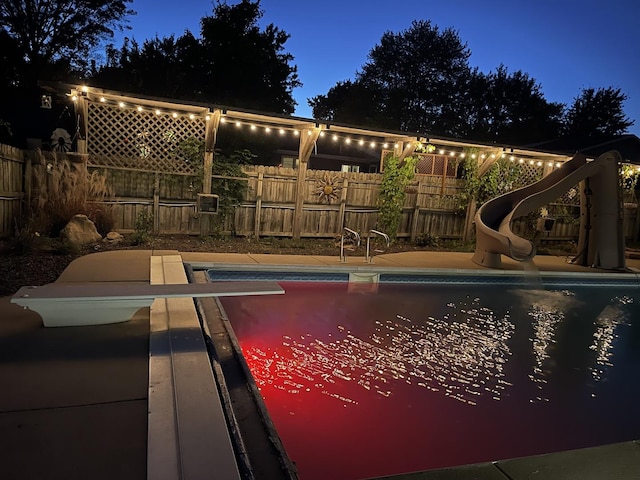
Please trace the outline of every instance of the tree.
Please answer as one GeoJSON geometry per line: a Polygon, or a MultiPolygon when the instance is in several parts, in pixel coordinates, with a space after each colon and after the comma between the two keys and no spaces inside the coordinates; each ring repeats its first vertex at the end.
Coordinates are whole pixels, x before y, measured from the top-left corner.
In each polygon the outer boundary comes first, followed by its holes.
{"type": "Polygon", "coordinates": [[[382,99],[380,91],[357,81],[346,80],[338,83],[325,95],[319,95],[307,101],[312,108],[314,118],[349,124],[375,126],[381,128],[397,128],[392,121],[381,112],[379,105],[382,99]]]}
{"type": "Polygon", "coordinates": [[[188,30],[180,37],[157,38],[145,41],[141,47],[134,41],[126,41],[119,51],[110,46],[107,50],[107,63],[92,74],[92,82],[134,93],[210,103],[283,113],[293,113],[296,104],[292,95],[293,89],[301,85],[297,75],[297,67],[290,65],[294,58],[283,50],[289,35],[271,24],[261,30],[257,22],[263,14],[259,1],[244,0],[232,7],[222,2],[216,5],[212,16],[206,16],[201,19],[201,35],[198,39],[188,30]]]}
{"type": "Polygon", "coordinates": [[[468,129],[464,135],[482,141],[516,144],[524,144],[557,137],[560,131],[564,104],[550,103],[545,100],[539,84],[527,74],[519,70],[510,74],[504,65],[500,65],[495,72],[484,74],[473,71],[467,89],[469,111],[460,115],[468,120],[468,129]]]}
{"type": "MultiPolygon", "coordinates": [[[[375,102],[371,102],[376,111],[368,117],[377,124],[371,126],[389,127],[410,131],[419,131],[446,134],[458,133],[462,124],[456,114],[458,105],[463,101],[461,86],[465,83],[470,71],[468,60],[470,53],[466,45],[461,42],[457,32],[449,28],[442,31],[428,21],[414,21],[409,29],[397,34],[390,32],[383,34],[380,43],[370,51],[368,61],[356,75],[355,83],[342,85],[358,91],[376,92],[375,102]],[[379,123],[384,116],[385,126],[379,123]]],[[[345,103],[339,106],[341,88],[329,92],[327,96],[316,96],[310,102],[315,115],[332,111],[335,117],[353,116],[358,110],[358,103],[345,103]],[[355,111],[349,111],[355,106],[355,111]]]]}
{"type": "Polygon", "coordinates": [[[608,87],[596,89],[592,88],[582,89],[581,94],[575,98],[573,103],[568,109],[564,118],[563,133],[568,136],[595,137],[618,135],[625,133],[634,122],[625,115],[623,109],[623,104],[627,97],[619,88],[608,87]]]}
{"type": "Polygon", "coordinates": [[[114,30],[123,28],[125,16],[135,13],[126,7],[132,0],[0,0],[0,27],[13,40],[17,55],[22,61],[21,76],[14,80],[18,83],[34,83],[55,66],[62,67],[57,71],[65,73],[72,69],[82,71],[87,67],[87,62],[91,52],[101,41],[113,36],[114,30]]]}
{"type": "Polygon", "coordinates": [[[131,0],[0,0],[0,57],[2,61],[2,72],[0,76],[0,97],[4,99],[0,104],[0,140],[23,147],[27,138],[48,139],[53,128],[60,127],[68,128],[75,123],[65,106],[55,103],[52,109],[40,109],[42,91],[37,84],[42,80],[57,81],[73,81],[86,71],[91,53],[100,42],[112,36],[115,29],[125,28],[125,16],[134,13],[125,6],[131,0]]]}

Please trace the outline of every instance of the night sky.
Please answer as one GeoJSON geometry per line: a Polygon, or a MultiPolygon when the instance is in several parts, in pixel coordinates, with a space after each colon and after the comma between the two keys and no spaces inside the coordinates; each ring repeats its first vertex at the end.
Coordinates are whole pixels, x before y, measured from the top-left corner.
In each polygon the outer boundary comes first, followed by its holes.
{"type": "MultiPolygon", "coordinates": [[[[640,8],[638,0],[538,0],[534,2],[507,0],[453,0],[436,2],[427,0],[362,1],[328,0],[317,2],[294,0],[261,0],[264,13],[261,26],[272,23],[292,36],[285,45],[287,51],[293,55],[303,87],[294,90],[293,95],[298,104],[295,116],[312,117],[307,99],[319,94],[324,94],[339,81],[354,79],[355,73],[366,62],[368,53],[379,41],[385,31],[400,32],[410,27],[412,20],[430,20],[441,29],[450,27],[458,31],[460,39],[467,44],[472,54],[469,63],[483,72],[494,71],[502,63],[512,72],[521,70],[537,81],[547,101],[571,104],[582,88],[619,87],[629,98],[623,107],[626,115],[636,122],[628,131],[640,136],[640,8]]],[[[131,30],[124,33],[140,42],[155,36],[181,35],[187,28],[199,37],[199,19],[213,12],[212,0],[134,0],[130,7],[139,13],[130,19],[131,30]]],[[[118,34],[114,44],[120,47],[122,35],[118,34]]]]}

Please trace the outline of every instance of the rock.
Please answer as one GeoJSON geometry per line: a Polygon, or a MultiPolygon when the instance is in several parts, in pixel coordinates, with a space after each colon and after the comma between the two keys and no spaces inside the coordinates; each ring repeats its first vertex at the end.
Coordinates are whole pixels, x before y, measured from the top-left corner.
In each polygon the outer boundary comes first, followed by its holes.
{"type": "Polygon", "coordinates": [[[74,246],[82,246],[94,243],[101,240],[102,236],[97,231],[94,223],[85,215],[79,215],[74,216],[68,223],[61,232],[61,238],[74,246]]]}
{"type": "Polygon", "coordinates": [[[116,245],[121,243],[124,239],[124,238],[120,233],[113,231],[111,231],[105,236],[104,241],[113,245],[116,245]]]}

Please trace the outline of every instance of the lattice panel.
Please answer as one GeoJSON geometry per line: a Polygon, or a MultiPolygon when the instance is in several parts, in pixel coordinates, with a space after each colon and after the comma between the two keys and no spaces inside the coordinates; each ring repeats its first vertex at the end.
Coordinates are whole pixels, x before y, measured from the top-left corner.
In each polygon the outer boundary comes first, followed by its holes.
{"type": "MultiPolygon", "coordinates": [[[[446,175],[444,176],[455,178],[457,174],[458,160],[447,155],[420,153],[414,153],[413,156],[417,156],[418,158],[416,165],[417,173],[421,174],[437,176],[442,176],[446,167],[446,175]]],[[[388,155],[394,152],[390,150],[382,150],[382,158],[384,158],[388,155]]]]}
{"type": "Polygon", "coordinates": [[[197,116],[192,119],[185,115],[172,116],[166,113],[158,115],[151,111],[146,110],[141,112],[131,108],[122,108],[112,105],[90,102],[88,112],[88,126],[90,134],[88,140],[88,150],[91,164],[181,174],[195,174],[195,167],[181,157],[179,147],[180,142],[189,138],[196,138],[204,141],[205,133],[205,119],[197,116]]]}
{"type": "Polygon", "coordinates": [[[518,165],[519,172],[517,178],[515,187],[525,186],[535,182],[541,179],[543,174],[543,166],[532,165],[526,162],[518,165]]]}

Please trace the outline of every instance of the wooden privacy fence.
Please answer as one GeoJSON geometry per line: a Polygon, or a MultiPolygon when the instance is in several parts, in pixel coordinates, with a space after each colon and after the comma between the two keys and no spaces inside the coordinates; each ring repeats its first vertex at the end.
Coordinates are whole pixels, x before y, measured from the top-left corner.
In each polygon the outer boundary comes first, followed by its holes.
{"type": "MultiPolygon", "coordinates": [[[[243,179],[213,175],[215,182],[247,182],[245,197],[221,225],[213,225],[210,217],[197,212],[197,198],[203,181],[195,173],[181,170],[162,171],[119,164],[88,155],[89,171],[99,170],[105,177],[115,196],[105,202],[112,205],[115,218],[114,229],[126,233],[136,230],[136,222],[144,212],[154,215],[153,232],[161,234],[199,234],[226,233],[247,236],[292,237],[297,208],[301,208],[301,236],[311,238],[334,238],[346,227],[364,234],[377,227],[378,212],[376,204],[382,178],[382,174],[308,170],[298,192],[298,169],[263,166],[245,166],[243,179]],[[304,201],[296,203],[299,193],[304,201]]],[[[415,240],[422,238],[461,239],[466,225],[465,210],[458,202],[464,187],[464,180],[449,177],[419,174],[408,187],[397,237],[415,240]]],[[[23,151],[0,144],[0,236],[11,236],[24,213],[24,207],[30,195],[30,162],[23,151]]],[[[546,207],[557,220],[552,231],[541,235],[543,239],[558,241],[576,240],[579,234],[579,207],[574,196],[567,194],[546,207]]],[[[640,226],[636,203],[626,200],[624,212],[624,231],[627,239],[635,239],[640,226]]],[[[515,228],[525,231],[524,221],[518,220],[515,228]]]]}
{"type": "MultiPolygon", "coordinates": [[[[197,215],[197,193],[198,179],[193,175],[145,171],[101,165],[100,169],[106,176],[115,193],[115,199],[111,200],[116,218],[116,230],[127,233],[134,230],[137,217],[144,211],[154,214],[154,232],[162,234],[208,234],[216,232],[246,236],[292,237],[296,205],[297,169],[265,166],[247,166],[243,169],[247,177],[242,179],[213,176],[222,181],[247,181],[246,197],[216,230],[204,215],[197,215]],[[207,222],[203,233],[201,221],[207,222]]],[[[331,238],[340,234],[345,227],[364,233],[376,227],[378,211],[376,205],[382,174],[308,170],[302,188],[302,238],[331,238]],[[318,192],[329,183],[334,193],[330,202],[318,192]]],[[[447,239],[462,239],[466,218],[457,198],[464,188],[464,180],[440,176],[418,175],[408,188],[397,237],[414,241],[423,237],[447,239]]],[[[574,201],[563,197],[548,206],[550,215],[558,218],[551,232],[542,234],[543,239],[558,241],[576,240],[579,234],[579,205],[574,201]]],[[[626,203],[624,213],[625,236],[631,240],[637,228],[636,204],[626,203]]],[[[524,221],[519,221],[515,227],[524,232],[524,221]]]]}
{"type": "MultiPolygon", "coordinates": [[[[154,215],[154,232],[169,234],[201,234],[201,220],[207,222],[208,218],[197,213],[197,180],[195,176],[137,170],[109,165],[97,165],[90,160],[90,167],[97,168],[107,177],[116,197],[108,202],[113,205],[117,230],[124,232],[134,231],[137,217],[146,210],[154,215]]],[[[308,170],[302,189],[304,200],[302,204],[302,237],[331,238],[341,233],[344,226],[363,232],[376,228],[377,214],[376,203],[382,176],[378,174],[308,170]],[[335,193],[331,199],[318,193],[325,185],[330,185],[335,193]]],[[[246,236],[269,236],[292,237],[295,216],[297,169],[261,166],[248,166],[243,169],[247,177],[242,179],[213,176],[222,181],[247,181],[247,193],[244,201],[236,206],[233,213],[220,228],[223,232],[246,236]]],[[[456,214],[457,209],[456,198],[463,185],[461,180],[419,174],[409,187],[398,236],[413,239],[425,234],[446,238],[461,238],[464,218],[456,214]]],[[[205,233],[213,233],[213,227],[208,224],[205,233]]]]}
{"type": "MultiPolygon", "coordinates": [[[[376,205],[382,175],[366,173],[308,170],[301,192],[304,197],[301,237],[333,237],[340,234],[345,227],[364,233],[376,227],[378,209],[376,205]],[[333,195],[329,196],[322,193],[325,186],[330,186],[333,195]]],[[[235,232],[240,235],[265,236],[292,236],[295,208],[297,170],[277,167],[259,167],[244,168],[248,177],[249,187],[246,201],[235,209],[235,232]]],[[[461,180],[423,175],[418,175],[408,188],[398,236],[413,239],[428,233],[442,238],[461,238],[464,218],[456,215],[457,208],[456,199],[463,185],[461,180]]]]}
{"type": "Polygon", "coordinates": [[[23,185],[24,172],[26,163],[25,156],[23,151],[9,146],[0,144],[0,237],[7,237],[12,236],[15,232],[16,223],[21,219],[23,210],[23,200],[25,195],[23,185]]]}

